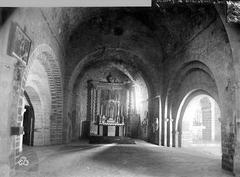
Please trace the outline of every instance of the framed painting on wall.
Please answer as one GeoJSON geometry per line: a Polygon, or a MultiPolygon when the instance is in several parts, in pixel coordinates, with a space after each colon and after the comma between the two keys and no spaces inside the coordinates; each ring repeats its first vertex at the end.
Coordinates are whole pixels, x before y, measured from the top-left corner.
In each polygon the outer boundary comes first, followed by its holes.
{"type": "Polygon", "coordinates": [[[16,58],[21,60],[22,61],[26,64],[28,63],[29,54],[31,46],[31,40],[27,35],[16,23],[12,23],[9,35],[8,52],[9,55],[12,56],[16,57],[16,58]]]}

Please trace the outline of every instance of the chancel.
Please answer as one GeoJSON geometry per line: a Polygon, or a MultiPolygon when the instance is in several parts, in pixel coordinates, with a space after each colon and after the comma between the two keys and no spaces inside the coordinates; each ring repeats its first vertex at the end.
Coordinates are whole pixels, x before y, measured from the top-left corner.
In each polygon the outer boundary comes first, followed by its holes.
{"type": "MultiPolygon", "coordinates": [[[[114,136],[119,137],[132,136],[131,129],[130,117],[135,111],[135,107],[132,103],[133,95],[135,95],[133,82],[129,81],[121,81],[118,77],[113,77],[111,73],[106,76],[106,80],[100,81],[88,80],[88,120],[90,123],[90,137],[92,144],[95,141],[99,142],[103,136],[107,137],[114,136]]],[[[106,141],[109,138],[105,138],[106,141]]]]}
{"type": "Polygon", "coordinates": [[[160,176],[165,177],[204,177],[240,177],[240,53],[239,2],[235,1],[164,1],[152,1],[152,7],[4,7],[0,7],[0,112],[0,177],[96,177],[100,176],[127,177],[137,176],[142,177],[160,176]]]}

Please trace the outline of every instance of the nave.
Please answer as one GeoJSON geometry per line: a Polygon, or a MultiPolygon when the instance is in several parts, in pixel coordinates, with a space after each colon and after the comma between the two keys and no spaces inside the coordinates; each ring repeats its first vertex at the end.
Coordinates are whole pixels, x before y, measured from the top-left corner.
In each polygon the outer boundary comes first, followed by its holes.
{"type": "Polygon", "coordinates": [[[233,175],[229,172],[221,169],[221,157],[207,150],[208,148],[201,152],[195,148],[167,148],[151,144],[141,140],[135,140],[136,144],[90,144],[86,141],[81,140],[67,145],[62,145],[38,147],[28,147],[23,154],[29,159],[29,166],[17,168],[16,171],[16,177],[65,177],[128,177],[194,177],[229,177],[233,175]]]}

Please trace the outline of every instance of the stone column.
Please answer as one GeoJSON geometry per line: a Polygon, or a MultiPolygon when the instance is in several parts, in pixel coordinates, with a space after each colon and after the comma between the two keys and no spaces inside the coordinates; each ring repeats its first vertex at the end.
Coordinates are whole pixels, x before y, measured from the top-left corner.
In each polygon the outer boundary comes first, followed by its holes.
{"type": "Polygon", "coordinates": [[[164,146],[167,146],[168,136],[168,132],[167,134],[168,130],[168,125],[167,127],[168,123],[168,117],[165,117],[164,122],[164,146]]]}
{"type": "MultiPolygon", "coordinates": [[[[236,78],[236,80],[239,86],[240,70],[239,58],[240,54],[240,37],[239,32],[240,32],[238,24],[228,23],[226,23],[225,8],[221,8],[221,6],[216,4],[215,6],[217,11],[218,11],[220,17],[227,33],[229,41],[231,46],[231,50],[233,58],[233,64],[234,74],[236,78]]],[[[231,164],[227,161],[234,169],[233,170],[235,176],[239,177],[240,175],[240,106],[239,108],[240,102],[240,91],[239,88],[237,92],[236,90],[234,95],[235,101],[235,110],[236,114],[234,115],[235,123],[235,141],[234,152],[235,150],[233,161],[231,164]]],[[[223,117],[223,115],[220,116],[223,117]]],[[[223,137],[223,132],[222,135],[223,137]]],[[[224,143],[223,141],[222,144],[224,143]]]]}
{"type": "Polygon", "coordinates": [[[159,95],[158,99],[159,105],[159,117],[158,124],[159,122],[158,128],[159,137],[158,135],[159,138],[159,142],[158,140],[159,144],[160,145],[161,145],[162,137],[162,107],[161,98],[159,95]]]}
{"type": "Polygon", "coordinates": [[[162,100],[161,109],[162,107],[161,111],[162,109],[161,114],[161,145],[164,146],[166,144],[165,141],[166,140],[165,135],[166,135],[165,132],[165,128],[166,130],[165,125],[165,118],[166,104],[165,105],[166,99],[165,101],[166,98],[162,100]]]}
{"type": "Polygon", "coordinates": [[[236,126],[234,127],[235,141],[234,153],[233,162],[233,171],[236,177],[240,177],[240,107],[239,109],[240,101],[240,81],[239,81],[237,82],[236,82],[234,87],[235,95],[235,100],[236,112],[234,116],[234,123],[232,123],[236,126]]]}
{"type": "Polygon", "coordinates": [[[166,126],[167,130],[167,147],[171,147],[172,141],[171,143],[172,139],[172,118],[171,111],[171,107],[168,103],[167,115],[166,122],[167,128],[166,126]]]}
{"type": "Polygon", "coordinates": [[[177,147],[177,142],[178,134],[176,130],[176,126],[175,128],[176,124],[176,120],[175,118],[172,122],[172,128],[173,126],[172,133],[172,147],[177,147]]]}
{"type": "Polygon", "coordinates": [[[182,147],[182,132],[178,132],[178,147],[182,147]]]}
{"type": "Polygon", "coordinates": [[[163,124],[163,128],[162,126],[163,130],[163,144],[161,145],[166,146],[167,144],[167,126],[168,116],[167,118],[168,114],[167,116],[168,108],[167,99],[166,97],[164,108],[164,113],[163,117],[164,115],[163,124]]]}

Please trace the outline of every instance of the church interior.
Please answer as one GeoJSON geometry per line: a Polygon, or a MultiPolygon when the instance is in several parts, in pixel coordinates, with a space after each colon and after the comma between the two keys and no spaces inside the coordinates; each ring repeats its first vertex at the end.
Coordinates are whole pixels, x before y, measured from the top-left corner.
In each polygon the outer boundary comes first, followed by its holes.
{"type": "Polygon", "coordinates": [[[136,176],[193,177],[191,176],[221,177],[240,176],[240,24],[226,21],[226,5],[209,4],[172,4],[149,7],[21,7],[0,7],[0,112],[0,177],[55,177],[114,176],[119,177],[136,176]]]}

